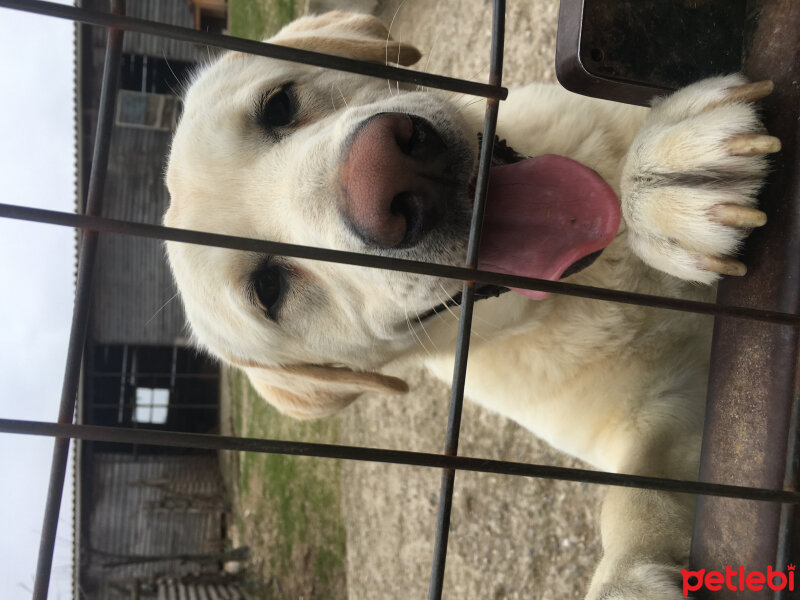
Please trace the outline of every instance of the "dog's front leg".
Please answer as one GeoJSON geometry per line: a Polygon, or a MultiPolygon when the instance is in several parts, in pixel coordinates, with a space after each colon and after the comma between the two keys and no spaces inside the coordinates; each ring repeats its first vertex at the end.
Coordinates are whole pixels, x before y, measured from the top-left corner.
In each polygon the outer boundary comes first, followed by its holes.
{"type": "MultiPolygon", "coordinates": [[[[603,504],[601,523],[603,556],[592,581],[586,600],[676,600],[683,598],[680,569],[687,567],[691,538],[695,501],[694,495],[672,493],[633,488],[611,487],[603,504]]],[[[674,430],[646,439],[633,440],[629,450],[629,462],[618,471],[626,473],[684,479],[696,479],[700,440],[699,432],[684,436],[674,430]]]]}
{"type": "Polygon", "coordinates": [[[592,581],[586,600],[679,600],[682,596],[680,568],[686,568],[691,537],[692,516],[694,511],[694,500],[691,496],[646,490],[615,488],[610,490],[604,502],[601,529],[603,538],[604,554],[592,581]]]}

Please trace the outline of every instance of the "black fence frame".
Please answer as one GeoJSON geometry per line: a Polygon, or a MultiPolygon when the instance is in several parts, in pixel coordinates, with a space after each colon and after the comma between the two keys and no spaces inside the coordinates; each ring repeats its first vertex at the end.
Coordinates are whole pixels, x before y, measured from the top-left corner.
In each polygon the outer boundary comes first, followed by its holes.
{"type": "MultiPolygon", "coordinates": [[[[800,503],[800,493],[792,490],[776,490],[639,476],[457,456],[457,452],[475,285],[481,283],[544,291],[597,299],[800,327],[800,315],[781,312],[657,297],[476,270],[482,218],[499,104],[508,94],[502,83],[505,0],[494,0],[490,80],[488,85],[267,44],[124,16],[124,0],[112,0],[111,14],[36,0],[0,0],[0,6],[109,28],[97,129],[85,213],[80,215],[0,203],[0,216],[77,228],[82,231],[73,317],[58,417],[55,423],[0,419],[0,432],[54,437],[54,450],[33,595],[36,600],[47,598],[57,528],[71,439],[300,455],[442,468],[442,479],[428,600],[441,599],[455,471],[464,470],[746,499],[793,505],[800,503]],[[73,423],[89,314],[89,298],[92,287],[92,273],[99,232],[138,236],[403,271],[464,280],[461,314],[444,453],[436,454],[357,447],[82,425],[73,423]],[[100,218],[117,90],[123,32],[128,30],[370,76],[485,97],[487,103],[466,266],[456,267],[220,235],[100,218]]],[[[790,533],[789,527],[781,527],[781,544],[790,533]]]]}

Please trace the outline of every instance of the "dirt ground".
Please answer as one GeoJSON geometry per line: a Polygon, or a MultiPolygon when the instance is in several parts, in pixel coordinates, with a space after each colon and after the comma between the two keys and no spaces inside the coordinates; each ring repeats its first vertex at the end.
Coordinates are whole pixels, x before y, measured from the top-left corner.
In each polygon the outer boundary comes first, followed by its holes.
{"type": "MultiPolygon", "coordinates": [[[[456,482],[443,597],[462,600],[483,599],[501,600],[582,598],[601,550],[596,522],[602,490],[589,485],[458,472],[456,482]]],[[[347,533],[347,589],[351,600],[426,598],[433,546],[440,477],[439,471],[364,463],[342,464],[342,501],[347,533]]],[[[382,2],[360,0],[389,23],[393,37],[415,44],[424,54],[420,67],[431,72],[486,81],[488,70],[492,3],[487,0],[386,0],[382,2]]],[[[413,392],[405,397],[366,396],[341,415],[340,443],[433,452],[442,451],[447,418],[448,389],[414,366],[394,366],[394,371],[412,384],[413,392]]],[[[505,86],[536,80],[555,80],[554,63],[558,0],[508,0],[504,80],[505,86]]],[[[467,402],[464,412],[459,454],[463,455],[567,466],[585,466],[553,450],[516,425],[467,402]]]]}

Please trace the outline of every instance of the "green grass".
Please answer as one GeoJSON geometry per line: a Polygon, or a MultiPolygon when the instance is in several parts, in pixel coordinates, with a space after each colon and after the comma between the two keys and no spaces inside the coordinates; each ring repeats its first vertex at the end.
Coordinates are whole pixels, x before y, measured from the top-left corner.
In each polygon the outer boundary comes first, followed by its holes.
{"type": "MultiPolygon", "coordinates": [[[[314,598],[339,598],[345,585],[345,571],[346,533],[341,512],[340,461],[274,454],[241,453],[239,457],[238,505],[234,507],[234,522],[255,554],[260,554],[267,562],[269,573],[284,582],[301,576],[314,581],[314,598]],[[270,531],[270,540],[264,540],[263,531],[270,531]]],[[[283,416],[260,398],[240,372],[230,372],[228,378],[234,434],[251,437],[330,443],[338,441],[338,420],[297,421],[283,416]]]]}
{"type": "Polygon", "coordinates": [[[302,0],[229,0],[229,33],[235,36],[259,40],[270,36],[277,32],[280,28],[299,15],[295,12],[302,7],[302,0]]]}

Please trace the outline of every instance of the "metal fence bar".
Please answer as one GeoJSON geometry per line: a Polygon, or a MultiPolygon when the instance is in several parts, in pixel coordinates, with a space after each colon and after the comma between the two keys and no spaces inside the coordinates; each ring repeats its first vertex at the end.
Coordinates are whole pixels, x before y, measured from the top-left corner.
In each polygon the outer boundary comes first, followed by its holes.
{"type": "Polygon", "coordinates": [[[800,504],[800,492],[792,490],[780,490],[635,475],[470,457],[366,447],[300,442],[143,429],[6,419],[0,419],[0,433],[61,437],[91,441],[216,450],[230,450],[385,463],[409,466],[449,469],[614,486],[649,489],[667,492],[686,493],[769,502],[800,504]]]}
{"type": "Polygon", "coordinates": [[[216,410],[219,405],[214,403],[206,404],[189,404],[175,403],[167,405],[163,404],[139,403],[122,403],[96,403],[92,405],[92,410],[127,409],[134,410],[137,408],[164,408],[170,411],[191,410],[216,410]]]}
{"type": "MultiPolygon", "coordinates": [[[[785,469],[782,487],[786,490],[796,491],[798,486],[798,473],[800,473],[800,400],[800,368],[795,374],[794,386],[795,390],[789,422],[785,469]]],[[[797,506],[790,504],[782,504],[780,507],[775,565],[789,565],[798,554],[797,541],[795,537],[795,526],[797,519],[797,506]]],[[[789,593],[786,589],[774,591],[773,600],[788,600],[789,593]]]]}
{"type": "Polygon", "coordinates": [[[784,325],[800,326],[800,315],[756,308],[724,305],[643,294],[492,272],[462,267],[320,248],[316,248],[198,231],[180,229],[113,219],[101,218],[0,203],[0,217],[5,217],[107,232],[226,248],[261,253],[348,264],[359,266],[416,273],[426,275],[472,281],[513,288],[530,289],[594,299],[658,308],[752,320],[784,325]]]}
{"type": "Polygon", "coordinates": [[[102,26],[148,34],[256,55],[349,72],[367,76],[393,80],[465,94],[500,99],[505,99],[508,93],[507,89],[495,86],[395,67],[260,42],[219,34],[213,34],[184,27],[37,0],[0,0],[0,6],[53,17],[73,20],[96,26],[102,26]]]}
{"type": "MultiPolygon", "coordinates": [[[[94,262],[97,250],[98,232],[89,230],[82,233],[73,314],[58,416],[58,423],[72,423],[76,404],[84,346],[88,324],[94,262]]],[[[123,32],[115,29],[109,29],[108,34],[96,135],[85,212],[90,215],[97,215],[101,212],[119,77],[123,32]]],[[[43,600],[47,598],[57,530],[68,460],[70,441],[68,437],[57,437],[54,441],[54,447],[33,592],[33,600],[43,600]]],[[[124,0],[112,0],[112,11],[124,13],[124,0]]]]}
{"type": "MultiPolygon", "coordinates": [[[[468,357],[475,295],[475,280],[466,280],[463,287],[449,409],[444,454],[453,457],[457,455],[468,357]]],[[[473,270],[477,269],[483,220],[484,215],[498,114],[499,100],[488,98],[486,108],[466,259],[466,268],[473,270]]],[[[435,540],[428,596],[428,600],[440,600],[442,595],[455,477],[455,468],[443,469],[440,489],[435,540]]],[[[501,86],[502,76],[505,25],[505,0],[494,0],[490,68],[490,85],[501,86]]]]}

